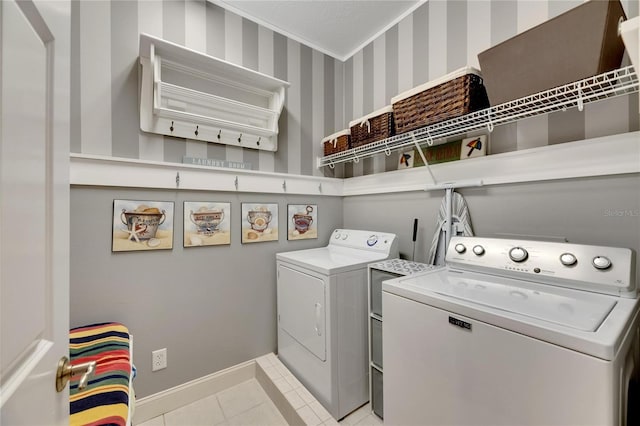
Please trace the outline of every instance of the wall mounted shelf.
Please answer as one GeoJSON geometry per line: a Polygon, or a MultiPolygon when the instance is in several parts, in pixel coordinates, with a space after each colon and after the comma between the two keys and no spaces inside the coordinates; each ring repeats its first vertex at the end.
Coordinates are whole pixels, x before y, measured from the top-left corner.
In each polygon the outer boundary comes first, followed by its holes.
{"type": "Polygon", "coordinates": [[[623,68],[605,73],[492,107],[459,117],[434,124],[406,133],[317,159],[317,168],[333,165],[349,161],[357,162],[361,159],[382,153],[389,155],[394,151],[416,145],[431,145],[445,142],[447,138],[486,128],[490,131],[496,126],[518,121],[522,119],[576,107],[581,110],[585,104],[635,92],[639,89],[638,76],[631,65],[623,68]]]}
{"type": "Polygon", "coordinates": [[[284,106],[285,92],[290,83],[263,74],[146,34],[140,34],[140,62],[142,66],[142,77],[140,103],[140,128],[147,132],[249,148],[271,151],[277,151],[278,120],[284,106]]]}
{"type": "Polygon", "coordinates": [[[82,154],[70,154],[70,183],[74,186],[85,186],[164,189],[171,190],[220,191],[245,192],[271,194],[294,194],[326,196],[352,196],[419,191],[434,191],[449,187],[463,187],[466,182],[481,183],[484,187],[527,182],[542,182],[550,180],[586,178],[640,173],[640,131],[631,132],[474,158],[466,160],[436,164],[430,167],[420,167],[343,179],[200,166],[188,164],[159,162],[82,154]]]}

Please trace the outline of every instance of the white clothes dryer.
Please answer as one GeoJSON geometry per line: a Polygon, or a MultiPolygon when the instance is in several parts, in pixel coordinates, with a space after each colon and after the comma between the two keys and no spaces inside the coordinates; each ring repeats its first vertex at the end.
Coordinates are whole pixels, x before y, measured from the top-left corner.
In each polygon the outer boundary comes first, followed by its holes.
{"type": "Polygon", "coordinates": [[[560,243],[467,237],[453,237],[446,255],[447,265],[444,269],[383,282],[384,335],[383,354],[385,363],[384,400],[385,423],[408,425],[588,425],[611,426],[637,425],[640,349],[639,306],[635,281],[635,253],[628,249],[560,243]]]}
{"type": "Polygon", "coordinates": [[[339,420],[368,401],[368,339],[367,264],[398,256],[398,244],[395,234],[368,231],[336,229],[332,234],[326,247],[277,254],[277,277],[278,357],[329,412],[339,420]]]}

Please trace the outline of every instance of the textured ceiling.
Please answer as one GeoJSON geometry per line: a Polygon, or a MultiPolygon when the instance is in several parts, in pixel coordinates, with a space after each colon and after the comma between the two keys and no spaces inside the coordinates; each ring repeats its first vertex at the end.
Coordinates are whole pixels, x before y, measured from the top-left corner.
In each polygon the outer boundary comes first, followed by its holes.
{"type": "Polygon", "coordinates": [[[330,0],[264,0],[260,1],[250,0],[209,0],[224,8],[320,51],[342,60],[347,59],[380,34],[395,24],[426,0],[330,0]]]}

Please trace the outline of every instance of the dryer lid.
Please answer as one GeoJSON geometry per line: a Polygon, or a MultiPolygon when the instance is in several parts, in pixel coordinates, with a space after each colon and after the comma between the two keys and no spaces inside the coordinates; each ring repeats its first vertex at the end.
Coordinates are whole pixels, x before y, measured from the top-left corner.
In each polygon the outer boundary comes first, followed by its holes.
{"type": "Polygon", "coordinates": [[[342,247],[329,246],[320,248],[279,253],[276,256],[277,260],[285,262],[315,271],[325,275],[329,275],[346,272],[365,267],[370,263],[380,261],[386,259],[388,255],[385,253],[342,247]]]}

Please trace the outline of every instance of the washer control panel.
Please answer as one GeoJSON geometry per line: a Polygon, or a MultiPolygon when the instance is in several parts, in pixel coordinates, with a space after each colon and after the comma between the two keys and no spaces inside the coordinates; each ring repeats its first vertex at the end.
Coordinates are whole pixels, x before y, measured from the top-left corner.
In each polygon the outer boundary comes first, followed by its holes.
{"type": "Polygon", "coordinates": [[[337,229],[332,232],[329,242],[329,246],[342,246],[352,248],[356,248],[370,251],[383,252],[396,256],[398,255],[397,242],[397,236],[394,234],[381,232],[358,230],[337,229]]]}
{"type": "Polygon", "coordinates": [[[486,272],[546,283],[623,296],[636,297],[635,270],[635,254],[632,249],[553,242],[473,237],[452,237],[446,257],[446,263],[453,268],[467,270],[486,272]]]}

